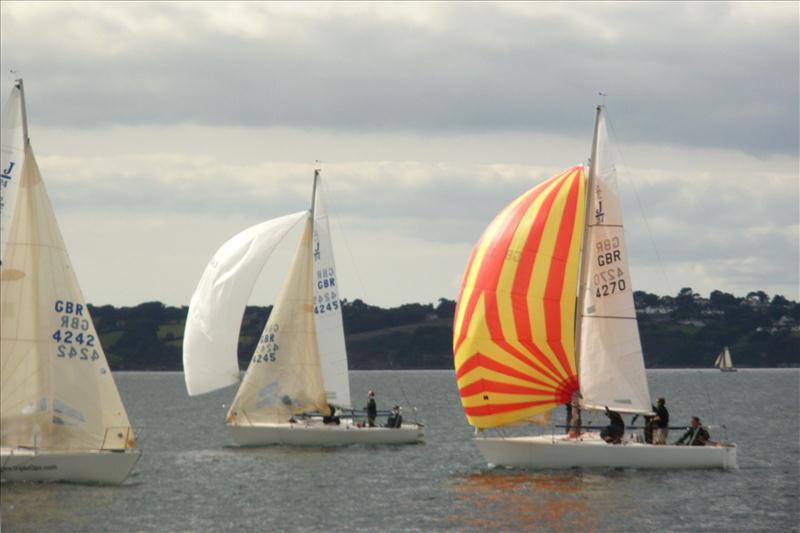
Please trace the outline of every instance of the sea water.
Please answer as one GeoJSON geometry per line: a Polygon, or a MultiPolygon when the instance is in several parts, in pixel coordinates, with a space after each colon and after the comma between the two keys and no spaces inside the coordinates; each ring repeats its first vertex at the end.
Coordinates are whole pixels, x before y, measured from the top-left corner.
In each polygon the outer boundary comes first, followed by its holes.
{"type": "MultiPolygon", "coordinates": [[[[142,457],[130,478],[121,486],[92,486],[68,484],[4,483],[0,489],[0,518],[3,532],[26,531],[377,531],[486,530],[521,531],[797,531],[800,520],[800,370],[741,370],[737,372],[666,370],[648,371],[651,395],[666,397],[674,426],[687,422],[692,414],[709,424],[726,424],[728,437],[738,444],[739,471],[652,471],[625,469],[548,471],[489,469],[472,441],[472,430],[463,416],[452,371],[351,372],[354,406],[364,406],[368,389],[375,389],[380,409],[401,403],[405,420],[417,418],[426,425],[426,443],[419,445],[391,446],[356,445],[340,448],[232,447],[222,424],[235,387],[191,399],[186,394],[181,373],[119,373],[115,376],[132,424],[138,427],[142,457]]],[[[563,424],[564,412],[558,408],[550,423],[563,424]]],[[[722,428],[712,429],[712,439],[722,438],[722,428]]],[[[681,436],[673,430],[670,442],[681,436]]]]}

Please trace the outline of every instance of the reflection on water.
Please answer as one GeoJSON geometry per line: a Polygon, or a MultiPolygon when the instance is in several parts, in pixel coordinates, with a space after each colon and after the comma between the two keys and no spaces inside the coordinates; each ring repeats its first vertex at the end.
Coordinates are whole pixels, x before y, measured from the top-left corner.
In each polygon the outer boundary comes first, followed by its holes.
{"type": "Polygon", "coordinates": [[[523,530],[588,531],[593,529],[591,508],[588,501],[585,475],[577,472],[557,473],[529,473],[493,471],[469,475],[457,481],[455,487],[457,515],[449,517],[455,526],[478,529],[497,528],[504,530],[523,530]]]}

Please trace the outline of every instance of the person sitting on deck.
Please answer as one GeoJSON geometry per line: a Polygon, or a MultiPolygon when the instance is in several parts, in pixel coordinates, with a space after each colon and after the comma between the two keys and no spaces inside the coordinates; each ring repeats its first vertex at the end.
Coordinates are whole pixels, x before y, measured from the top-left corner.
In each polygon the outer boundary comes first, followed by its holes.
{"type": "Polygon", "coordinates": [[[706,428],[702,426],[698,417],[692,415],[691,420],[691,426],[678,441],[675,442],[675,445],[682,445],[688,439],[685,445],[696,446],[704,446],[710,444],[710,435],[706,428]]]}
{"type": "Polygon", "coordinates": [[[333,404],[329,404],[330,415],[326,416],[323,416],[323,424],[327,424],[340,425],[340,418],[335,415],[336,408],[333,404]]]}
{"type": "Polygon", "coordinates": [[[387,419],[387,423],[386,423],[385,427],[392,428],[400,428],[402,423],[402,417],[400,414],[400,410],[399,406],[395,405],[387,419]]]}
{"type": "Polygon", "coordinates": [[[607,406],[605,409],[606,415],[610,420],[610,422],[608,426],[602,429],[600,435],[602,439],[608,443],[615,444],[621,444],[625,429],[624,421],[619,413],[609,410],[607,406]]]}

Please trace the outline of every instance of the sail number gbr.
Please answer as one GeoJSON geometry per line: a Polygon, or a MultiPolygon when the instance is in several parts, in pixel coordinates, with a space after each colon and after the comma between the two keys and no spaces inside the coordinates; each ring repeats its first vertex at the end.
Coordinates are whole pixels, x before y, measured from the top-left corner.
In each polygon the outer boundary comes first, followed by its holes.
{"type": "Polygon", "coordinates": [[[607,268],[600,270],[593,276],[592,280],[595,287],[595,296],[598,298],[609,296],[627,289],[627,284],[624,278],[625,274],[623,270],[618,266],[610,266],[614,264],[622,261],[620,246],[620,238],[616,236],[601,240],[596,243],[597,262],[597,266],[607,268]]]}
{"type": "Polygon", "coordinates": [[[54,310],[60,314],[59,326],[51,336],[56,343],[56,356],[60,358],[95,361],[101,358],[97,348],[95,335],[90,333],[90,321],[83,315],[84,305],[62,300],[55,301],[54,310]]]}

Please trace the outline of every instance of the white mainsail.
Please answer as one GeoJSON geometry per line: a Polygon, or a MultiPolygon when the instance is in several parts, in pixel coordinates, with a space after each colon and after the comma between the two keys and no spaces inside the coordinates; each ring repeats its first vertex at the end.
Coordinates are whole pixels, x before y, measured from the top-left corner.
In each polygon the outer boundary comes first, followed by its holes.
{"type": "Polygon", "coordinates": [[[247,303],[257,279],[269,257],[286,234],[300,221],[309,217],[308,210],[273,219],[251,227],[239,233],[222,245],[209,262],[191,299],[184,333],[183,348],[184,377],[189,395],[202,394],[239,382],[238,346],[241,323],[247,303]]]}
{"type": "Polygon", "coordinates": [[[294,414],[313,411],[328,412],[326,402],[317,343],[312,302],[312,222],[308,219],[291,267],[256,348],[246,374],[228,413],[228,424],[249,425],[256,423],[285,423],[294,414]]]}
{"type": "Polygon", "coordinates": [[[331,239],[329,219],[321,192],[321,183],[318,171],[315,175],[314,200],[313,251],[314,315],[320,360],[327,401],[339,407],[351,408],[348,367],[337,276],[331,239]]]}
{"type": "Polygon", "coordinates": [[[594,181],[592,189],[588,191],[589,210],[586,219],[587,229],[584,243],[585,267],[582,273],[582,305],[579,310],[580,332],[578,359],[580,387],[583,405],[588,408],[600,409],[605,408],[630,413],[646,413],[652,411],[632,293],[632,287],[625,243],[621,209],[617,190],[616,171],[610,154],[604,117],[599,107],[595,135],[595,144],[590,170],[590,183],[594,181]]]}
{"type": "Polygon", "coordinates": [[[24,112],[24,95],[22,85],[22,80],[16,80],[3,111],[0,136],[0,261],[2,261],[12,217],[23,164],[26,132],[24,112]]]}
{"type": "Polygon", "coordinates": [[[717,357],[714,364],[717,367],[722,369],[729,368],[733,368],[732,360],[730,355],[729,348],[726,346],[723,351],[717,357]]]}
{"type": "Polygon", "coordinates": [[[11,447],[36,447],[49,450],[91,450],[132,448],[134,441],[129,422],[71,263],[31,147],[26,144],[20,183],[6,240],[3,269],[0,279],[0,444],[11,447]]]}

